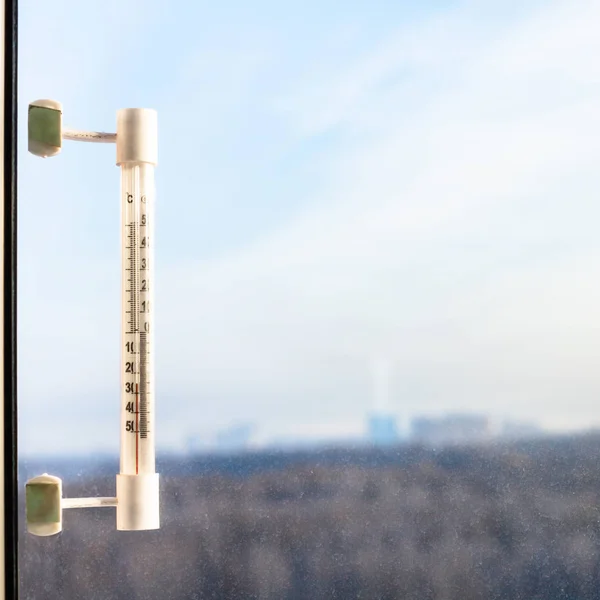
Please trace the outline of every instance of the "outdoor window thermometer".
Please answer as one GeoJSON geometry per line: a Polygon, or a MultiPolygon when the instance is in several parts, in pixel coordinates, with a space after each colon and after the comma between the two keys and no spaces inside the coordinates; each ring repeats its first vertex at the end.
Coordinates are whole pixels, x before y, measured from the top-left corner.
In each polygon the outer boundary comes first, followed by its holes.
{"type": "Polygon", "coordinates": [[[39,100],[29,104],[28,121],[29,152],[42,157],[54,156],[60,153],[63,140],[116,144],[116,163],[121,169],[121,233],[122,271],[120,472],[116,478],[116,497],[78,498],[62,498],[62,480],[45,473],[26,482],[26,512],[28,532],[40,536],[52,535],[62,531],[62,509],[115,506],[117,530],[146,530],[159,528],[159,477],[155,470],[154,410],[153,281],[153,250],[154,170],[157,163],[157,115],[155,110],[137,108],[123,109],[117,112],[116,134],[70,130],[62,127],[62,104],[51,100],[39,100]]]}

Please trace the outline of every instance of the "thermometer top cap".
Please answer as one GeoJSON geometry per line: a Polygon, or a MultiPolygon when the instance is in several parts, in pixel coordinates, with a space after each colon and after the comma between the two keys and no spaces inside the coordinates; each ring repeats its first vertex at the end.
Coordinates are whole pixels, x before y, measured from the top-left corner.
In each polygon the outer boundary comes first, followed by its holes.
{"type": "Polygon", "coordinates": [[[148,163],[156,166],[158,158],[157,139],[157,112],[152,109],[136,108],[120,109],[117,113],[117,133],[116,140],[117,166],[129,163],[148,163]]]}

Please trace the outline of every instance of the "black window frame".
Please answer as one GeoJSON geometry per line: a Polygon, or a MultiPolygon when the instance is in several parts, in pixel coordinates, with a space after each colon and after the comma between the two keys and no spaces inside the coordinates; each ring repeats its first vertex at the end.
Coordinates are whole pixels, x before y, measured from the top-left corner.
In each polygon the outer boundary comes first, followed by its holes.
{"type": "Polygon", "coordinates": [[[17,443],[17,13],[17,0],[4,0],[4,19],[3,62],[4,83],[3,187],[3,358],[4,390],[3,420],[4,440],[3,450],[4,500],[4,599],[18,598],[19,581],[18,574],[18,482],[17,443]]]}

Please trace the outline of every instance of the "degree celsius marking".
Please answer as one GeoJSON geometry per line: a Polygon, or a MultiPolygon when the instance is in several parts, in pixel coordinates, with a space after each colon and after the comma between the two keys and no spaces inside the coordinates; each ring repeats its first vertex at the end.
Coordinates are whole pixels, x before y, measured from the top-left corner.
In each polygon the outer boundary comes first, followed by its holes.
{"type": "Polygon", "coordinates": [[[140,413],[139,418],[139,424],[138,428],[140,432],[140,438],[144,439],[147,438],[148,430],[148,423],[147,419],[148,415],[148,393],[147,364],[147,360],[149,352],[149,346],[146,332],[140,332],[140,391],[141,392],[139,409],[140,413]]]}
{"type": "MultiPolygon", "coordinates": [[[[129,332],[132,333],[139,331],[139,308],[138,304],[139,294],[138,254],[137,231],[137,223],[134,221],[128,224],[128,233],[127,237],[129,241],[128,249],[129,253],[128,262],[129,260],[129,274],[128,282],[129,284],[128,297],[129,310],[125,312],[129,315],[129,332]]],[[[128,193],[128,202],[131,195],[128,193]]]]}
{"type": "Polygon", "coordinates": [[[139,415],[139,397],[138,384],[136,384],[135,397],[136,395],[136,419],[137,423],[136,440],[136,476],[139,472],[139,415]]]}

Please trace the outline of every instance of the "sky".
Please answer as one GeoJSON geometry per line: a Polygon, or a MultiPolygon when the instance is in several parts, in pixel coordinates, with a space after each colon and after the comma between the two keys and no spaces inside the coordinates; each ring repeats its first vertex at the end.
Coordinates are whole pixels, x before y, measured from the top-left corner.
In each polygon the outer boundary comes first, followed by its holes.
{"type": "Polygon", "coordinates": [[[190,435],[204,435],[237,422],[255,422],[265,438],[316,432],[331,435],[358,430],[373,407],[386,408],[405,422],[412,415],[464,410],[539,422],[556,430],[600,423],[600,201],[600,36],[600,1],[383,2],[160,2],[156,0],[57,0],[51,4],[25,0],[20,4],[19,325],[20,444],[23,453],[87,453],[115,450],[119,442],[120,257],[119,178],[114,146],[66,143],[60,156],[43,160],[26,153],[27,102],[47,97],[62,101],[65,126],[113,132],[119,107],[155,107],[159,116],[159,164],[157,169],[155,309],[158,448],[177,450],[190,435]],[[388,373],[388,387],[382,397],[382,372],[388,373]]]}

